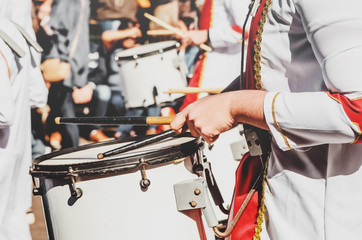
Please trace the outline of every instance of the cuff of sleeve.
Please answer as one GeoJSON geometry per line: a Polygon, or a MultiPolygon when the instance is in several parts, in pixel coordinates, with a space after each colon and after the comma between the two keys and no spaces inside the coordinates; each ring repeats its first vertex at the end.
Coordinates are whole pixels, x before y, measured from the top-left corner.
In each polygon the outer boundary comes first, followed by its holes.
{"type": "Polygon", "coordinates": [[[293,142],[284,135],[283,131],[278,122],[277,115],[277,111],[278,107],[277,103],[278,103],[277,99],[280,94],[280,92],[276,93],[277,92],[270,92],[265,96],[264,105],[264,113],[266,121],[267,124],[279,148],[283,150],[284,151],[293,149],[293,142]]]}
{"type": "Polygon", "coordinates": [[[211,47],[216,48],[229,47],[233,45],[240,47],[241,44],[239,40],[242,38],[242,34],[238,33],[239,32],[233,31],[230,33],[224,32],[219,30],[221,29],[211,28],[208,31],[208,36],[210,43],[211,47]]]}

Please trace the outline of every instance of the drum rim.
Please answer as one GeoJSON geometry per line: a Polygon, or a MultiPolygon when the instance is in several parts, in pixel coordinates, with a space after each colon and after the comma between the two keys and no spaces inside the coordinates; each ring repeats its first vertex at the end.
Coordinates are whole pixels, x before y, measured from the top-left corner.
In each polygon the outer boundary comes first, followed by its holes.
{"type": "MultiPolygon", "coordinates": [[[[81,177],[113,174],[138,170],[142,166],[141,159],[145,160],[146,166],[153,167],[186,157],[196,153],[199,148],[201,143],[200,138],[196,138],[192,140],[179,145],[177,145],[156,151],[145,152],[125,157],[115,157],[110,159],[84,163],[74,163],[58,165],[40,165],[43,161],[48,160],[54,157],[63,155],[74,152],[90,149],[95,147],[137,140],[143,137],[135,137],[127,139],[118,139],[104,142],[88,144],[73,148],[69,148],[61,150],[41,156],[33,160],[30,173],[33,177],[54,178],[68,178],[71,176],[77,176],[81,177]],[[70,166],[72,170],[70,171],[70,166]]],[[[184,133],[176,137],[192,137],[191,133],[184,133]]]]}
{"type": "MultiPolygon", "coordinates": [[[[166,41],[172,43],[172,45],[171,45],[161,49],[163,50],[161,52],[160,49],[144,53],[138,54],[136,54],[120,57],[117,53],[115,57],[116,61],[131,60],[135,60],[139,58],[143,58],[146,57],[151,56],[172,50],[178,47],[179,43],[176,41],[166,41]]],[[[128,50],[125,50],[121,51],[123,53],[128,50]]],[[[131,49],[134,50],[134,48],[131,49]]],[[[143,44],[142,46],[144,46],[143,44]]]]}

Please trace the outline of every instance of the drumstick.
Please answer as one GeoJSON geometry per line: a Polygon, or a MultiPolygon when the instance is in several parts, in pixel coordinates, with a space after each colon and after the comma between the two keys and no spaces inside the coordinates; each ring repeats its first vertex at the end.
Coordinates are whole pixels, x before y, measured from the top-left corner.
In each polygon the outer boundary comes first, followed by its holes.
{"type": "Polygon", "coordinates": [[[118,148],[102,153],[99,153],[97,156],[98,159],[102,159],[106,157],[126,152],[127,151],[133,150],[147,145],[160,141],[169,137],[171,137],[176,135],[178,134],[171,129],[166,131],[165,131],[147,138],[134,142],[118,148]]]}
{"type": "Polygon", "coordinates": [[[174,34],[174,32],[166,29],[160,29],[158,30],[149,30],[147,31],[147,35],[159,36],[170,35],[174,34]]]}
{"type": "MultiPolygon", "coordinates": [[[[184,33],[180,30],[174,27],[159,19],[150,14],[146,13],[144,13],[144,16],[150,20],[169,30],[173,32],[181,37],[185,36],[184,35],[184,33]]],[[[199,47],[205,51],[212,51],[212,48],[208,46],[205,44],[200,44],[199,47]]]]}
{"type": "Polygon", "coordinates": [[[83,117],[67,118],[55,117],[55,124],[66,124],[89,125],[142,125],[140,126],[149,125],[167,125],[171,123],[174,117],[158,117],[152,116],[144,117],[146,116],[140,117],[130,117],[116,116],[111,117],[83,117]]]}
{"type": "Polygon", "coordinates": [[[223,92],[223,88],[208,88],[204,89],[195,87],[185,87],[187,88],[179,89],[168,89],[170,90],[163,92],[166,94],[170,94],[179,93],[183,94],[196,93],[204,93],[202,92],[213,94],[219,94],[222,90],[223,92]]]}

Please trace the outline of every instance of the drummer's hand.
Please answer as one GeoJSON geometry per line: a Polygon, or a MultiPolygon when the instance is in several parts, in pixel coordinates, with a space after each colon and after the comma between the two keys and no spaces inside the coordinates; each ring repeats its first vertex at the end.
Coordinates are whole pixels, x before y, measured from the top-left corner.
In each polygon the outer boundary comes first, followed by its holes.
{"type": "MultiPolygon", "coordinates": [[[[186,25],[183,20],[178,20],[177,27],[177,28],[181,30],[181,32],[185,33],[189,30],[188,29],[186,25]]],[[[179,49],[182,50],[186,50],[186,48],[187,48],[189,44],[183,41],[182,40],[182,36],[176,34],[172,36],[176,39],[177,39],[181,40],[181,45],[179,49]]]]}
{"type": "Polygon", "coordinates": [[[142,37],[142,33],[139,27],[139,24],[138,24],[134,27],[130,28],[126,30],[127,32],[128,37],[133,38],[137,38],[142,37]]]}
{"type": "Polygon", "coordinates": [[[268,126],[265,120],[264,113],[264,99],[267,92],[265,91],[253,90],[243,90],[239,91],[234,91],[205,97],[187,106],[182,112],[178,113],[170,125],[172,129],[178,133],[181,133],[186,123],[192,135],[196,137],[202,136],[206,142],[211,143],[217,139],[220,133],[228,130],[238,123],[247,123],[263,129],[268,129],[268,126]]]}
{"type": "Polygon", "coordinates": [[[207,42],[208,38],[208,30],[190,30],[192,31],[185,32],[182,38],[182,42],[183,44],[192,45],[199,45],[203,43],[207,42]]]}
{"type": "Polygon", "coordinates": [[[170,125],[172,129],[178,133],[181,133],[183,130],[183,126],[187,123],[188,128],[193,136],[197,137],[202,136],[205,141],[209,143],[216,141],[220,133],[228,130],[234,126],[235,122],[234,117],[230,111],[231,99],[231,94],[227,93],[223,94],[215,95],[205,97],[193,103],[188,106],[181,112],[177,114],[175,118],[170,125]]]}
{"type": "Polygon", "coordinates": [[[93,94],[93,89],[91,85],[87,84],[81,88],[74,88],[73,91],[72,96],[75,104],[84,104],[90,102],[92,98],[93,94]]]}
{"type": "Polygon", "coordinates": [[[51,8],[53,0],[44,0],[40,6],[39,6],[38,10],[37,17],[40,21],[44,19],[45,17],[49,17],[51,13],[51,8]]]}

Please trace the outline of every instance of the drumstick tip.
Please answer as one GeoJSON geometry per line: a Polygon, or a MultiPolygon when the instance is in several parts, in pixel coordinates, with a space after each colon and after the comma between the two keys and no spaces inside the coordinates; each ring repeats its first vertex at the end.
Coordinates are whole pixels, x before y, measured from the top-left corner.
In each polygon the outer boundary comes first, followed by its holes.
{"type": "Polygon", "coordinates": [[[103,159],[104,157],[105,156],[101,153],[97,154],[97,156],[98,159],[103,159]]]}
{"type": "Polygon", "coordinates": [[[60,123],[60,117],[56,117],[55,120],[55,122],[58,126],[60,123]]]}

